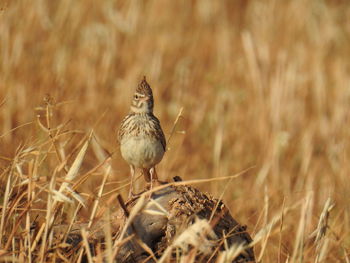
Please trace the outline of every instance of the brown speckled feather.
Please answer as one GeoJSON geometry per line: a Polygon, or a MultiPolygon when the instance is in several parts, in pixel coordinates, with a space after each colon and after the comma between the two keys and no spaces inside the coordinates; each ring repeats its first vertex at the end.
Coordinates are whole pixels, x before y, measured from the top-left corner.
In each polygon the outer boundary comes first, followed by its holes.
{"type": "Polygon", "coordinates": [[[130,137],[135,137],[143,135],[154,137],[160,141],[163,147],[164,151],[166,150],[166,140],[163,131],[161,127],[160,122],[157,117],[152,114],[154,113],[142,114],[130,113],[125,117],[120,126],[118,133],[118,139],[119,145],[125,136],[130,137]]]}

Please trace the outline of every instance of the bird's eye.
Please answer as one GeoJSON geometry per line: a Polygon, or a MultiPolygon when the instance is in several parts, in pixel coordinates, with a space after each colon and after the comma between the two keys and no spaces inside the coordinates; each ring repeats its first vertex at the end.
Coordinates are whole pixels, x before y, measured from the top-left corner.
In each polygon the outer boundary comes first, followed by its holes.
{"type": "Polygon", "coordinates": [[[139,96],[135,94],[134,97],[135,100],[138,100],[139,98],[139,96]]]}

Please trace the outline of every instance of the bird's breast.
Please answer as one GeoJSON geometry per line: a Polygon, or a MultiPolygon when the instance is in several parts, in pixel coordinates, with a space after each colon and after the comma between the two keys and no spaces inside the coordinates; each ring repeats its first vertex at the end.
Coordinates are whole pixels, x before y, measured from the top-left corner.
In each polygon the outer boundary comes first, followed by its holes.
{"type": "Polygon", "coordinates": [[[130,164],[134,165],[135,167],[142,168],[150,168],[154,166],[160,162],[164,154],[164,150],[162,145],[160,141],[154,138],[147,136],[135,136],[131,137],[124,138],[121,142],[120,148],[122,157],[130,164]]]}

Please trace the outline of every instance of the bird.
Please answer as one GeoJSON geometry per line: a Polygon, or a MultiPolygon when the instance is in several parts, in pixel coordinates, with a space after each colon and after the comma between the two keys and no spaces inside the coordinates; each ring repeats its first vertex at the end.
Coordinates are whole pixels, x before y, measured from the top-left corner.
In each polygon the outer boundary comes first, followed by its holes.
{"type": "Polygon", "coordinates": [[[129,113],[121,122],[118,132],[118,139],[120,146],[121,157],[130,165],[131,183],[129,193],[129,198],[131,198],[135,195],[133,191],[135,176],[135,169],[141,169],[141,170],[146,182],[151,184],[151,189],[154,182],[159,182],[155,167],[162,159],[166,150],[166,140],[159,119],[153,114],[154,100],[151,86],[147,83],[145,75],[136,88],[131,104],[129,113]]]}

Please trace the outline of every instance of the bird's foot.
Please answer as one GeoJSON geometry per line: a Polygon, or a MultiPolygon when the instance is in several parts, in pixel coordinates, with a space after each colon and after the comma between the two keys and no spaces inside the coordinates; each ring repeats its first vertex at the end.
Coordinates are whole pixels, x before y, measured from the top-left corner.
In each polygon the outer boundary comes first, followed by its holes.
{"type": "Polygon", "coordinates": [[[131,200],[129,199],[133,199],[138,195],[134,194],[131,190],[128,195],[128,199],[131,200]]]}
{"type": "Polygon", "coordinates": [[[126,202],[126,206],[127,205],[134,202],[136,200],[145,192],[147,191],[143,191],[141,192],[136,194],[132,192],[129,192],[128,198],[126,202]]]}

